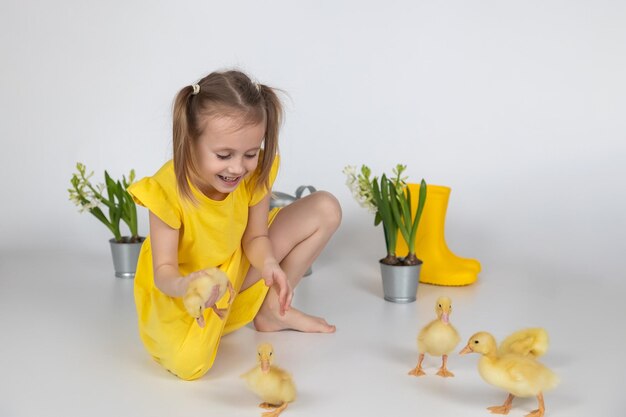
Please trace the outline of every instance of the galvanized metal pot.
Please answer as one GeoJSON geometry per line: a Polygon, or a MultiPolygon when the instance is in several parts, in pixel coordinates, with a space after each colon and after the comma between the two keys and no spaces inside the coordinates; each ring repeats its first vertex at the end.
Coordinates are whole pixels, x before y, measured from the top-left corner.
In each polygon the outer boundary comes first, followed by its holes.
{"type": "Polygon", "coordinates": [[[114,239],[109,240],[110,243],[115,272],[115,276],[119,278],[134,278],[138,259],[141,247],[145,238],[140,237],[140,241],[132,243],[122,242],[118,242],[114,239]]]}
{"type": "Polygon", "coordinates": [[[383,284],[384,300],[397,303],[408,303],[415,302],[420,272],[422,263],[421,259],[417,265],[387,265],[379,261],[380,265],[383,284]]]}

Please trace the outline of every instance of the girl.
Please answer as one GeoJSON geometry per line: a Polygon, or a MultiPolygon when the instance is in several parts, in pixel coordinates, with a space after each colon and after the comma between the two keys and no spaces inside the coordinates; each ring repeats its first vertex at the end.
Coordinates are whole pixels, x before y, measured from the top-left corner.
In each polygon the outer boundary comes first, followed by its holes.
{"type": "MultiPolygon", "coordinates": [[[[173,114],[173,159],[165,164],[154,176],[145,178],[128,188],[137,203],[149,209],[150,233],[142,247],[135,277],[135,297],[141,338],[146,348],[155,360],[172,373],[185,380],[198,379],[212,367],[221,337],[253,321],[258,332],[291,329],[307,332],[334,332],[335,328],[323,319],[311,316],[290,307],[292,290],[324,247],[340,223],[341,211],[337,200],[327,192],[314,193],[280,210],[269,211],[270,191],[278,169],[278,132],[282,117],[282,108],[278,97],[270,87],[256,83],[239,71],[213,72],[194,85],[185,87],[176,96],[173,114]],[[237,294],[223,321],[209,308],[197,322],[186,311],[181,300],[190,282],[200,276],[199,271],[215,265],[226,273],[237,294]]],[[[206,304],[226,308],[230,303],[227,296],[217,301],[217,286],[206,304]]]]}

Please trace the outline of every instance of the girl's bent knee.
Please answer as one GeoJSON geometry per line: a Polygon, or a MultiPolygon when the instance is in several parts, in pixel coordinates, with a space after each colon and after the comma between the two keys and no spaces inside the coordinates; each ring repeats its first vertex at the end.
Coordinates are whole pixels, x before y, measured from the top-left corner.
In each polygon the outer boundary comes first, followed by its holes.
{"type": "Polygon", "coordinates": [[[324,223],[333,228],[336,229],[341,222],[342,216],[342,212],[340,204],[336,197],[331,193],[324,191],[319,191],[313,194],[316,196],[316,204],[317,212],[320,213],[324,223]]]}

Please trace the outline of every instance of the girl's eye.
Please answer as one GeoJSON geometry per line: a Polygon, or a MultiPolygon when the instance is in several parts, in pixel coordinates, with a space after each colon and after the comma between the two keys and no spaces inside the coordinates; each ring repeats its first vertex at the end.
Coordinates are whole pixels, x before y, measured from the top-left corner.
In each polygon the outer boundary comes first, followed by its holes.
{"type": "Polygon", "coordinates": [[[224,155],[216,154],[218,159],[225,160],[230,158],[230,154],[224,155]]]}
{"type": "Polygon", "coordinates": [[[255,154],[246,154],[245,157],[249,159],[252,159],[256,157],[257,156],[256,152],[255,154]]]}

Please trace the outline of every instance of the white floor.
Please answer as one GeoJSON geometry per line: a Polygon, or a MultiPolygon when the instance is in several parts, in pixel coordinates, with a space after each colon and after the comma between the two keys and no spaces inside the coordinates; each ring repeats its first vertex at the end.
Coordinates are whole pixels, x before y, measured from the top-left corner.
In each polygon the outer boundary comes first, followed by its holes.
{"type": "MultiPolygon", "coordinates": [[[[196,382],[181,382],[151,361],[138,340],[132,294],[133,280],[114,279],[109,254],[91,255],[63,252],[44,251],[0,254],[0,417],[78,416],[260,416],[259,402],[245,387],[239,375],[255,364],[255,346],[262,341],[274,343],[277,363],[293,373],[300,397],[285,411],[284,416],[327,416],[348,415],[371,416],[488,416],[487,406],[503,403],[506,394],[484,383],[476,370],[478,355],[450,356],[449,367],[457,377],[445,379],[433,375],[439,365],[438,359],[426,358],[427,377],[417,378],[406,376],[416,361],[415,337],[419,328],[434,317],[433,306],[437,295],[448,294],[456,306],[451,320],[465,340],[478,330],[491,331],[499,341],[513,330],[527,326],[545,326],[551,335],[551,348],[542,361],[562,377],[561,386],[545,395],[548,416],[623,416],[625,406],[624,385],[626,334],[622,321],[626,316],[626,283],[612,284],[579,276],[565,276],[549,271],[523,269],[484,261],[479,283],[465,288],[444,288],[420,284],[417,303],[398,305],[383,301],[378,265],[349,257],[324,256],[314,264],[314,274],[300,285],[293,305],[314,314],[322,315],[339,328],[335,335],[315,335],[292,332],[261,334],[248,327],[224,338],[213,370],[196,382]]],[[[536,407],[535,399],[516,399],[510,416],[523,416],[536,407]]]]}

